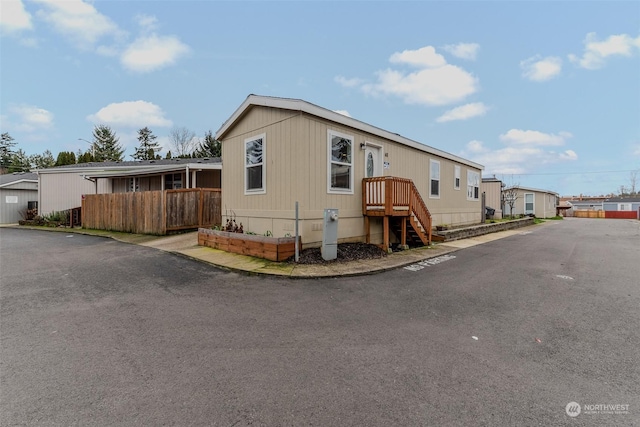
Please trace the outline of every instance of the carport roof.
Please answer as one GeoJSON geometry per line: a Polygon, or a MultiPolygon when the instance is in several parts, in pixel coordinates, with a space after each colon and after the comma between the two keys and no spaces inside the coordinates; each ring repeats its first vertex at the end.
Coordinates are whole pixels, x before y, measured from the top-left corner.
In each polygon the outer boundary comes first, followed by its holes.
{"type": "Polygon", "coordinates": [[[7,174],[0,175],[0,187],[4,187],[15,184],[19,182],[33,182],[38,183],[38,178],[36,173],[26,172],[17,173],[7,174]]]}

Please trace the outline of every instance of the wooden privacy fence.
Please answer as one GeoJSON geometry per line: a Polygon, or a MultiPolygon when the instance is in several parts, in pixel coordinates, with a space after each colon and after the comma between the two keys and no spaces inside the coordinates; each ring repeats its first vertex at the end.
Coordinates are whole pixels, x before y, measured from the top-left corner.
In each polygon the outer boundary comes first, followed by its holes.
{"type": "Polygon", "coordinates": [[[82,228],[97,229],[134,233],[163,235],[170,231],[193,229],[221,224],[221,189],[214,189],[197,188],[172,190],[84,195],[82,203],[82,228]]]}

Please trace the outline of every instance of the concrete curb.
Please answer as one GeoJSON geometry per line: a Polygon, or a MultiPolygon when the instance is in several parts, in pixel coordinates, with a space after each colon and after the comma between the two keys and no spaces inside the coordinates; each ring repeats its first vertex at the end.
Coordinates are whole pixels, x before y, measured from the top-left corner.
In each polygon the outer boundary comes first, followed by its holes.
{"type": "MultiPolygon", "coordinates": [[[[253,276],[278,277],[292,279],[316,279],[373,275],[401,268],[458,251],[462,249],[500,239],[521,233],[531,225],[517,229],[497,232],[449,242],[443,242],[427,248],[419,248],[393,253],[384,258],[372,260],[361,260],[328,264],[296,264],[280,263],[243,255],[235,254],[197,245],[197,232],[168,236],[152,236],[112,232],[97,231],[79,229],[17,226],[10,225],[3,228],[10,228],[72,233],[113,239],[120,242],[148,247],[211,265],[222,270],[253,276]],[[191,234],[195,235],[190,241],[191,234]]],[[[544,223],[532,225],[544,225],[544,223]]]]}

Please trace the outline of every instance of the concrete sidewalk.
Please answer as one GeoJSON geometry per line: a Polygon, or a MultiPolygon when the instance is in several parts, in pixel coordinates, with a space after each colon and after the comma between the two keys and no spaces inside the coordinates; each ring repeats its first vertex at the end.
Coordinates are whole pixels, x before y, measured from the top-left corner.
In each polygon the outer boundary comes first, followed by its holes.
{"type": "Polygon", "coordinates": [[[501,231],[477,237],[436,244],[429,247],[417,248],[390,254],[383,258],[345,262],[333,262],[325,264],[297,264],[293,262],[275,262],[259,258],[231,253],[198,245],[197,232],[191,232],[169,236],[154,236],[95,230],[16,226],[14,228],[43,230],[91,235],[112,238],[119,241],[153,248],[181,255],[222,268],[243,273],[282,276],[294,278],[316,278],[373,274],[414,264],[424,260],[441,256],[462,249],[523,233],[528,233],[534,227],[545,223],[513,230],[501,231]]]}
{"type": "Polygon", "coordinates": [[[287,276],[293,278],[314,278],[373,274],[414,264],[424,260],[441,256],[462,249],[523,233],[535,226],[531,226],[523,228],[498,232],[472,238],[437,244],[427,247],[417,248],[399,252],[395,252],[383,258],[345,262],[335,262],[324,264],[297,264],[293,262],[276,262],[249,256],[236,254],[197,245],[197,231],[173,236],[159,237],[146,241],[136,243],[141,245],[179,254],[226,269],[252,274],[262,274],[282,276],[287,276]]]}

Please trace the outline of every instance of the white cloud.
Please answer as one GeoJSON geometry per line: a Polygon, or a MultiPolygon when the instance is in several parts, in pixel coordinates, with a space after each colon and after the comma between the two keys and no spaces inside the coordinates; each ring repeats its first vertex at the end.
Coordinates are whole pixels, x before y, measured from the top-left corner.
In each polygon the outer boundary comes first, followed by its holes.
{"type": "Polygon", "coordinates": [[[576,152],[572,150],[567,150],[559,154],[559,158],[562,160],[577,160],[578,157],[576,152]]]}
{"type": "Polygon", "coordinates": [[[144,73],[153,71],[175,63],[178,58],[189,52],[189,47],[183,43],[175,36],[159,36],[155,34],[141,37],[134,41],[121,55],[121,62],[124,67],[131,71],[144,73]]]}
{"type": "Polygon", "coordinates": [[[459,120],[465,120],[470,118],[484,115],[488,111],[488,107],[481,102],[475,103],[470,103],[447,111],[442,115],[435,120],[438,122],[445,122],[459,120]]]}
{"type": "Polygon", "coordinates": [[[348,111],[346,110],[334,110],[334,112],[335,112],[348,117],[352,117],[348,111]]]}
{"type": "Polygon", "coordinates": [[[20,0],[2,0],[0,3],[0,32],[7,34],[16,33],[25,30],[29,30],[33,28],[31,16],[26,10],[22,1],[20,0]]]}
{"type": "Polygon", "coordinates": [[[447,63],[443,56],[437,53],[431,45],[415,50],[407,50],[392,54],[389,61],[395,64],[408,65],[420,68],[416,71],[411,72],[394,69],[387,69],[376,72],[376,81],[372,83],[366,83],[359,79],[347,79],[341,76],[335,77],[335,81],[346,87],[359,87],[365,94],[373,96],[383,96],[388,95],[400,97],[406,104],[420,104],[429,106],[450,104],[462,101],[469,95],[475,93],[478,89],[478,79],[462,68],[447,63]]]}
{"type": "Polygon", "coordinates": [[[148,32],[155,31],[158,26],[158,19],[154,16],[146,15],[142,14],[136,16],[136,22],[141,28],[143,32],[148,32]]]}
{"type": "Polygon", "coordinates": [[[584,51],[581,58],[574,54],[569,55],[569,59],[581,67],[587,69],[596,69],[604,67],[608,57],[613,56],[619,56],[630,57],[640,49],[640,36],[634,38],[626,34],[612,35],[603,41],[599,41],[595,33],[588,33],[584,41],[584,51]]]}
{"type": "Polygon", "coordinates": [[[354,87],[359,86],[365,82],[361,79],[357,78],[353,78],[349,79],[342,76],[335,76],[334,81],[338,83],[344,87],[354,87]]]}
{"type": "Polygon", "coordinates": [[[94,44],[103,37],[110,36],[119,37],[124,34],[111,19],[97,11],[93,5],[79,0],[67,0],[63,1],[53,0],[34,0],[43,5],[45,9],[40,9],[37,13],[38,17],[52,25],[54,30],[64,35],[80,48],[87,49],[93,48],[94,44]]]}
{"type": "Polygon", "coordinates": [[[538,131],[529,130],[511,129],[504,134],[500,135],[500,140],[508,144],[538,146],[559,146],[564,145],[566,139],[571,138],[572,134],[568,132],[560,132],[557,134],[549,134],[538,131]]]}
{"type": "Polygon", "coordinates": [[[421,104],[430,106],[439,105],[445,105],[458,102],[477,91],[478,83],[476,78],[462,69],[452,65],[446,65],[442,67],[424,69],[417,72],[406,74],[402,72],[388,69],[377,73],[378,83],[362,85],[362,89],[366,94],[377,95],[385,94],[401,97],[407,104],[421,104]]]}
{"type": "Polygon", "coordinates": [[[96,124],[101,123],[117,126],[140,128],[147,126],[168,127],[172,125],[172,120],[165,118],[165,114],[159,106],[149,102],[140,100],[136,101],[129,101],[118,103],[112,103],[101,109],[96,113],[87,117],[88,120],[96,124]]]}
{"type": "Polygon", "coordinates": [[[391,55],[389,59],[390,63],[403,63],[422,68],[424,67],[431,68],[437,68],[446,65],[446,61],[444,57],[436,52],[434,47],[430,46],[426,46],[417,50],[406,50],[402,52],[397,52],[391,55]]]}
{"type": "Polygon", "coordinates": [[[476,43],[460,43],[453,45],[446,45],[442,48],[456,57],[467,60],[475,60],[480,47],[480,45],[476,43]]]}
{"type": "Polygon", "coordinates": [[[562,69],[562,60],[557,57],[550,57],[542,58],[538,55],[520,62],[520,65],[523,71],[523,77],[533,81],[538,81],[538,82],[550,80],[560,74],[562,69]]]}
{"type": "Polygon", "coordinates": [[[469,152],[474,153],[482,153],[488,151],[488,150],[484,145],[482,141],[474,140],[473,140],[468,143],[466,147],[469,152]]]}
{"type": "Polygon", "coordinates": [[[25,105],[13,105],[8,108],[10,120],[8,121],[11,123],[10,128],[23,132],[31,133],[51,128],[53,125],[53,121],[54,117],[52,113],[44,109],[35,106],[25,105]]]}
{"type": "Polygon", "coordinates": [[[564,144],[564,140],[572,136],[567,132],[561,132],[557,135],[549,134],[537,131],[524,131],[513,129],[499,137],[507,146],[492,150],[480,141],[474,140],[469,142],[461,154],[485,166],[485,174],[520,174],[539,169],[541,165],[578,160],[578,154],[573,150],[556,151],[547,149],[548,146],[559,146],[564,144]]]}

